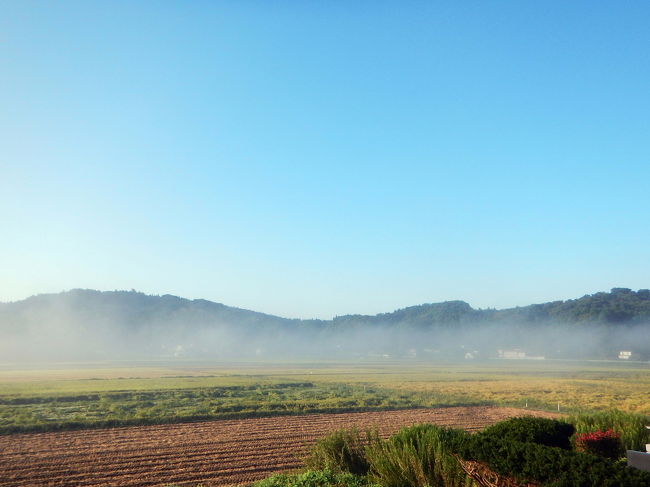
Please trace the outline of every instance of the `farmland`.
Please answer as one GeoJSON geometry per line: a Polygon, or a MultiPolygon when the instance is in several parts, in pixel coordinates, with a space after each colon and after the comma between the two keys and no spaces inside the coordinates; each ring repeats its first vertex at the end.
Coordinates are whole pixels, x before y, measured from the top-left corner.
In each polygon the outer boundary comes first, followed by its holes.
{"type": "Polygon", "coordinates": [[[415,361],[395,363],[388,362],[260,364],[198,364],[189,362],[172,364],[112,364],[108,367],[71,365],[49,370],[16,370],[6,366],[0,371],[0,432],[6,433],[109,426],[154,424],[216,419],[228,419],[310,413],[385,410],[420,407],[476,405],[494,405],[556,410],[559,402],[562,413],[617,408],[625,411],[649,414],[650,368],[647,363],[524,361],[489,361],[478,363],[435,364],[415,361]]]}
{"type": "Polygon", "coordinates": [[[531,412],[535,414],[557,414],[558,401],[563,413],[615,408],[649,414],[650,369],[647,363],[627,362],[496,361],[447,363],[373,361],[316,363],[153,363],[69,364],[47,369],[19,369],[7,365],[0,369],[0,448],[3,454],[0,485],[161,485],[168,483],[227,485],[261,479],[274,472],[300,468],[304,447],[330,431],[344,427],[378,427],[384,436],[418,421],[475,430],[509,416],[531,412]]]}
{"type": "MultiPolygon", "coordinates": [[[[305,447],[327,433],[340,428],[377,428],[384,437],[410,424],[427,422],[475,431],[485,426],[526,411],[508,408],[471,407],[465,408],[417,409],[403,411],[303,415],[284,418],[265,418],[82,431],[24,434],[0,437],[0,449],[3,453],[0,463],[0,486],[60,485],[91,486],[142,486],[186,483],[190,485],[231,485],[258,480],[278,471],[285,471],[301,467],[305,447]]],[[[549,416],[553,413],[536,413],[549,416]]]]}

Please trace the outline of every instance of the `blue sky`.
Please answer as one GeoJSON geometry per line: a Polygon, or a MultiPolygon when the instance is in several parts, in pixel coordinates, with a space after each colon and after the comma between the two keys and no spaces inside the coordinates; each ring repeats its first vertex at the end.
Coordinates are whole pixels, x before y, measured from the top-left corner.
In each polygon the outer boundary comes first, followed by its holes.
{"type": "Polygon", "coordinates": [[[171,2],[51,2],[0,2],[0,216],[2,220],[0,302],[73,288],[124,289],[205,299],[291,317],[327,317],[350,313],[375,313],[424,302],[462,299],[477,307],[504,307],[575,297],[613,287],[650,288],[650,48],[650,5],[646,2],[315,2],[171,2]]]}

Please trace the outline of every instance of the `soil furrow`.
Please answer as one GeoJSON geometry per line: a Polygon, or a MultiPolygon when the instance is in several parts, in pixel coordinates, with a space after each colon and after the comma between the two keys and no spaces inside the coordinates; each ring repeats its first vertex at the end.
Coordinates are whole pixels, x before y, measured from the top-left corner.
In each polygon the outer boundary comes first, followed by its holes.
{"type": "MultiPolygon", "coordinates": [[[[137,487],[160,486],[172,483],[188,485],[223,486],[255,481],[273,473],[301,467],[300,456],[309,445],[332,430],[354,427],[361,429],[376,428],[384,437],[405,426],[426,422],[475,431],[500,420],[532,412],[510,408],[478,407],[456,407],[375,412],[323,414],[205,422],[92,430],[18,434],[0,437],[0,487],[55,486],[96,486],[137,487]]],[[[533,413],[553,418],[551,413],[533,413]]]]}

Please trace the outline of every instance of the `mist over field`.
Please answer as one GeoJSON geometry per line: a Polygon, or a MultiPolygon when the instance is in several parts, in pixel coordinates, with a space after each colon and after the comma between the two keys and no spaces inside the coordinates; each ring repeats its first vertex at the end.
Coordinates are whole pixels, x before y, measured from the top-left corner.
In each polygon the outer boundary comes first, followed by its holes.
{"type": "Polygon", "coordinates": [[[57,294],[35,296],[22,301],[0,304],[0,351],[2,362],[194,358],[204,360],[365,359],[446,360],[477,360],[502,357],[511,358],[616,359],[621,350],[632,351],[632,360],[647,360],[650,356],[650,292],[621,288],[576,299],[503,310],[478,310],[461,301],[419,305],[379,315],[347,315],[328,320],[305,320],[289,319],[226,306],[204,300],[189,300],[169,295],[150,296],[135,292],[78,290],[57,294]]]}

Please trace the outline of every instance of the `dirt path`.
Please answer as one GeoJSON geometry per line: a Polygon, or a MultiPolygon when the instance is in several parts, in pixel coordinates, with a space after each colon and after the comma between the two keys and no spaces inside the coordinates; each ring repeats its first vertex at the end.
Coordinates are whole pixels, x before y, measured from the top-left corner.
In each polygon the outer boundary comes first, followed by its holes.
{"type": "MultiPolygon", "coordinates": [[[[427,422],[474,431],[500,420],[532,413],[522,409],[485,407],[455,407],[395,411],[309,415],[136,427],[0,436],[0,486],[157,486],[171,484],[221,486],[252,482],[274,473],[301,467],[300,455],[309,444],[333,430],[351,427],[362,429],[376,426],[384,436],[411,424],[427,422]]],[[[556,417],[550,413],[534,413],[541,416],[556,417]]]]}

